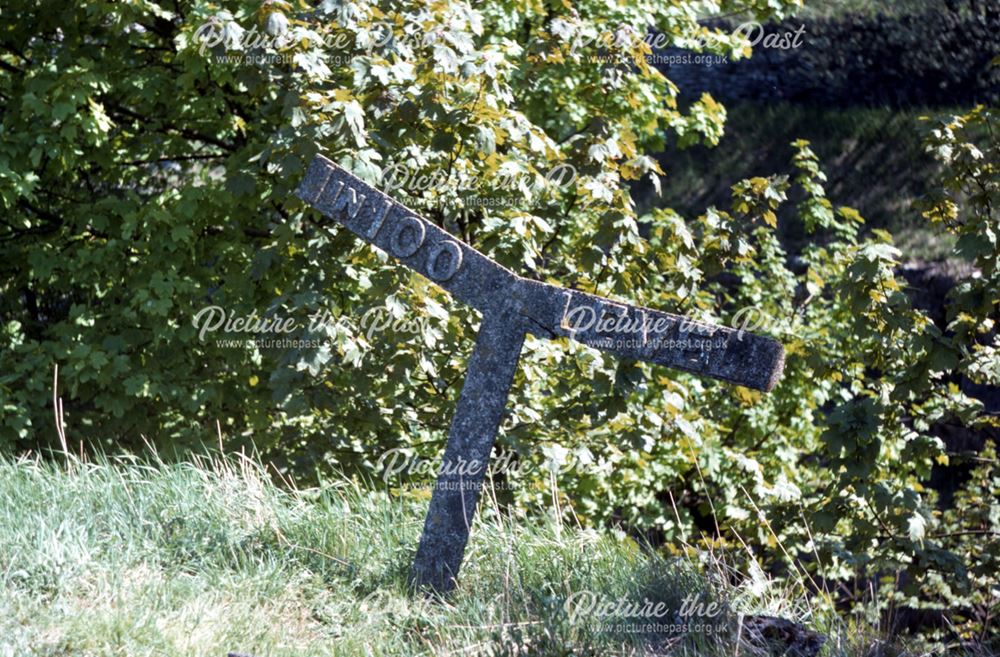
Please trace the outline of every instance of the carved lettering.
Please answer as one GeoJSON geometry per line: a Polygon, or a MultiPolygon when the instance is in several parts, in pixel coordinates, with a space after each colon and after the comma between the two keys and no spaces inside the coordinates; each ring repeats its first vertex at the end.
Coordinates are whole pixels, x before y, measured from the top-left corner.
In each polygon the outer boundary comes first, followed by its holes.
{"type": "Polygon", "coordinates": [[[452,278],[461,266],[462,262],[462,251],[458,244],[449,240],[444,240],[431,247],[428,253],[428,272],[435,281],[446,281],[452,278]],[[442,266],[442,256],[446,257],[442,266]]]}
{"type": "Polygon", "coordinates": [[[383,224],[386,216],[393,205],[391,201],[386,201],[379,212],[372,217],[372,221],[366,232],[367,239],[374,239],[377,235],[383,224]]]}
{"type": "Polygon", "coordinates": [[[396,224],[390,240],[390,247],[394,255],[400,258],[410,257],[418,251],[422,245],[425,237],[425,229],[423,223],[415,217],[405,214],[396,224]]]}
{"type": "Polygon", "coordinates": [[[349,218],[353,219],[364,203],[365,196],[357,193],[356,190],[342,182],[337,182],[338,187],[336,194],[332,202],[332,207],[334,211],[340,211],[345,213],[349,218]]]}

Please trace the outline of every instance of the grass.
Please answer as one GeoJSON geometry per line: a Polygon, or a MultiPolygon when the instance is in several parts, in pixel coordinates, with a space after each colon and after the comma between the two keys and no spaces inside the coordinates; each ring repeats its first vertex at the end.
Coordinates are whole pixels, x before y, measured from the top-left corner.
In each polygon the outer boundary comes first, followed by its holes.
{"type": "Polygon", "coordinates": [[[61,464],[43,461],[0,459],[0,655],[211,656],[236,651],[262,656],[379,655],[595,655],[618,654],[724,655],[756,653],[747,640],[740,612],[765,612],[800,621],[830,635],[824,655],[862,655],[870,642],[856,638],[869,635],[819,612],[789,584],[778,584],[759,574],[737,585],[719,557],[666,558],[640,550],[631,539],[566,526],[558,517],[534,521],[506,518],[489,503],[473,534],[458,591],[445,602],[410,593],[406,577],[422,523],[423,504],[401,501],[343,479],[324,483],[321,489],[299,490],[275,487],[260,465],[244,457],[228,457],[171,465],[126,459],[85,462],[72,458],[61,464]],[[588,601],[664,602],[670,613],[649,619],[588,611],[588,601]],[[714,634],[601,629],[601,622],[711,623],[714,634]],[[720,615],[677,615],[685,595],[720,604],[720,615]]]}

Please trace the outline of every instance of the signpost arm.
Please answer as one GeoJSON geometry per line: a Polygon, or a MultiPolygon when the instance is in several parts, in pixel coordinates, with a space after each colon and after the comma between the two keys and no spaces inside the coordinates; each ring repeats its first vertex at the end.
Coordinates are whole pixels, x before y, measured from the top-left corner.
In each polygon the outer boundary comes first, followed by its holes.
{"type": "Polygon", "coordinates": [[[501,423],[509,391],[516,369],[525,335],[525,328],[514,314],[495,309],[483,317],[457,408],[451,425],[443,462],[432,496],[411,575],[411,582],[422,588],[429,588],[442,593],[452,590],[461,564],[496,434],[501,423]]]}
{"type": "Polygon", "coordinates": [[[530,332],[549,337],[562,336],[622,357],[650,362],[768,392],[777,384],[784,367],[784,347],[776,340],[737,329],[694,321],[689,318],[620,302],[527,279],[519,279],[511,293],[531,322],[530,332]]]}

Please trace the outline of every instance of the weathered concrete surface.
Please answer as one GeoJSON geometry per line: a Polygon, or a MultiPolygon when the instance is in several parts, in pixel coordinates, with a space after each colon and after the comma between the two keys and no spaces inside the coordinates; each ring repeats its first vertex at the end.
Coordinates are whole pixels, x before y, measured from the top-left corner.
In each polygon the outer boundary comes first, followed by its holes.
{"type": "Polygon", "coordinates": [[[424,219],[378,190],[345,171],[320,154],[311,163],[297,192],[298,196],[315,207],[325,215],[338,221],[367,242],[394,256],[404,264],[438,284],[459,299],[485,313],[505,303],[507,290],[517,276],[440,228],[424,219]]]}
{"type": "Polygon", "coordinates": [[[494,312],[484,317],[477,336],[476,347],[470,359],[465,381],[452,423],[440,473],[436,482],[411,576],[414,583],[440,591],[448,591],[454,587],[464,553],[494,441],[502,419],[509,391],[517,366],[525,334],[525,327],[508,313],[494,312]]]}
{"type": "Polygon", "coordinates": [[[644,360],[766,391],[771,390],[781,375],[785,351],[777,341],[763,337],[521,278],[320,155],[309,166],[297,195],[329,217],[334,218],[363,239],[384,250],[483,313],[483,320],[450,431],[442,467],[435,487],[411,576],[416,585],[444,592],[454,588],[490,456],[526,332],[547,337],[563,336],[630,359],[644,360]]]}
{"type": "Polygon", "coordinates": [[[519,278],[511,293],[521,306],[521,312],[533,320],[532,334],[567,337],[588,345],[627,358],[651,362],[769,392],[780,378],[784,362],[784,349],[778,341],[739,330],[695,321],[682,316],[616,302],[589,294],[519,278]]]}

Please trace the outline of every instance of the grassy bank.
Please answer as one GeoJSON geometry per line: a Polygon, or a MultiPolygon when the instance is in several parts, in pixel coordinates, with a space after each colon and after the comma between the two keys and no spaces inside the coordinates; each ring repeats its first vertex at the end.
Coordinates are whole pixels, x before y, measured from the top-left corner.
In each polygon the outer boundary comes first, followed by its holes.
{"type": "Polygon", "coordinates": [[[721,558],[704,554],[670,560],[643,552],[632,540],[573,528],[556,517],[543,522],[505,519],[489,507],[474,531],[460,589],[445,604],[408,593],[406,575],[419,533],[423,510],[342,480],[328,483],[320,490],[288,490],[274,486],[258,464],[243,459],[205,460],[197,464],[81,463],[0,462],[0,655],[122,655],[221,656],[232,650],[259,655],[447,655],[727,654],[756,652],[743,612],[768,613],[794,619],[831,636],[823,654],[865,654],[871,631],[854,631],[808,604],[786,583],[780,587],[761,575],[735,585],[721,558]],[[625,608],[601,613],[600,605],[621,600],[666,604],[655,618],[636,618],[625,608]],[[689,624],[689,631],[636,629],[636,623],[689,624]],[[702,609],[679,614],[684,597],[697,594],[702,609]],[[722,613],[706,614],[708,602],[717,602],[722,613]]]}

